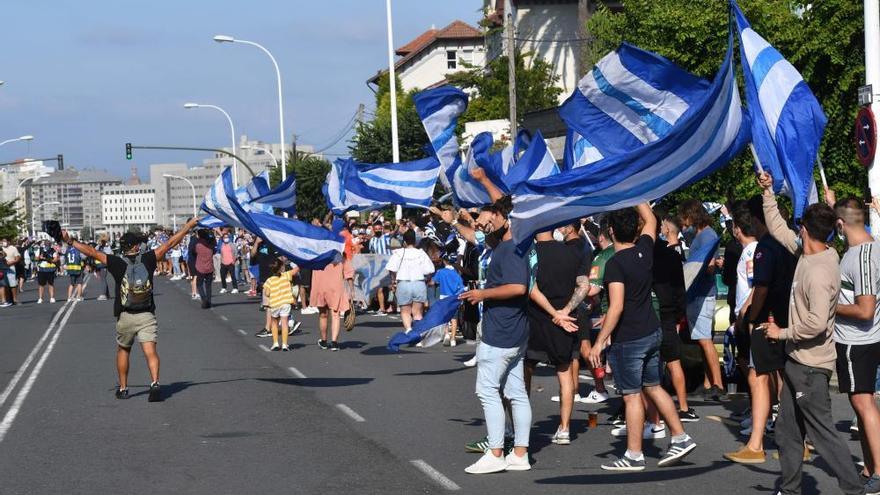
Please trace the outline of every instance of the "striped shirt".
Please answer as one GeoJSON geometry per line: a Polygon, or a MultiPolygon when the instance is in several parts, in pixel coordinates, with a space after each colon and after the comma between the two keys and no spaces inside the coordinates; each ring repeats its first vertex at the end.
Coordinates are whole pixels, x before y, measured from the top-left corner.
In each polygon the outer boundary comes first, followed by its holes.
{"type": "Polygon", "coordinates": [[[372,237],[369,241],[368,246],[370,253],[377,254],[390,254],[390,239],[387,234],[383,234],[377,237],[372,237]]]}
{"type": "Polygon", "coordinates": [[[290,305],[294,304],[291,282],[294,272],[288,271],[279,275],[273,276],[266,280],[263,286],[264,291],[269,290],[269,305],[270,309],[276,309],[286,304],[290,305]]]}
{"type": "MultiPolygon", "coordinates": [[[[872,295],[880,299],[880,242],[874,241],[850,247],[843,256],[840,264],[841,280],[841,288],[838,299],[838,304],[856,305],[856,297],[864,295],[872,295]]],[[[865,345],[880,342],[880,305],[875,305],[874,319],[868,321],[850,319],[837,315],[834,327],[834,340],[838,343],[846,345],[865,345]]]]}

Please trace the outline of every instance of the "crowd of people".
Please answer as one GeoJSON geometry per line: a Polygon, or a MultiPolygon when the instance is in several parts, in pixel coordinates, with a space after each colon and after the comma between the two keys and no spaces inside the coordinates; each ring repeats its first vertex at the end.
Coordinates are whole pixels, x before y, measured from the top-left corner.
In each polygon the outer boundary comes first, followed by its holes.
{"type": "Polygon", "coordinates": [[[190,280],[192,297],[206,309],[212,306],[213,283],[220,282],[220,292],[260,298],[265,315],[256,336],[272,339],[271,351],[290,351],[288,337],[299,331],[295,314],[318,313],[320,349],[340,350],[340,329],[357,308],[381,316],[398,312],[405,332],[412,332],[435,301],[456,296],[463,304],[444,332],[443,344],[453,346],[462,339],[476,341],[476,355],[464,364],[476,367],[476,393],[484,411],[487,435],[465,447],[483,455],[465,471],[476,474],[530,469],[528,450],[532,427],[531,384],[537,365],[553,367],[558,383],[559,423],[551,442],[564,446],[573,443],[570,424],[575,402],[597,404],[609,400],[609,375],[623,402],[611,419],[613,436],[626,437],[626,451],[600,467],[609,471],[629,472],[647,469],[642,440],[670,437],[669,446],[656,463],[660,467],[676,464],[698,447],[684,426],[701,418],[689,401],[682,347],[691,344],[702,356],[701,402],[726,401],[728,387],[737,381],[748,392],[750,407],[734,415],[742,424],[743,447],[722,456],[731,462],[749,464],[766,462],[765,437],[773,435],[781,463],[781,493],[799,493],[803,461],[814,448],[827,462],[844,493],[880,493],[880,413],[875,402],[880,362],[880,247],[866,229],[869,208],[857,198],[839,199],[828,189],[824,203],[810,204],[796,225],[784,220],[790,215],[777,203],[768,174],[758,176],[763,195],[728,202],[717,221],[699,200],[676,204],[675,214],[644,204],[564,224],[536,235],[529,250],[515,244],[510,229],[511,203],[478,170],[472,175],[488,189],[494,203],[471,211],[440,204],[413,218],[393,222],[374,212],[367,219],[313,219],[345,239],[343,255],[319,271],[295,266],[267,242],[240,229],[197,227],[195,218],[176,234],[159,230],[145,236],[131,233],[111,242],[2,241],[2,307],[18,303],[18,290],[35,277],[41,302],[55,303],[54,277],[69,276],[68,300],[82,299],[84,273],[91,272],[99,283],[99,299],[109,298],[108,275],[115,279],[119,379],[118,398],[127,398],[128,353],[136,338],[144,348],[152,379],[150,400],[160,400],[153,275],[190,280]],[[857,471],[831,418],[830,383],[834,371],[855,412],[853,427],[860,435],[864,462],[857,471]],[[353,257],[361,252],[387,256],[388,280],[359,304],[353,303],[353,257]],[[727,284],[730,317],[725,339],[731,351],[722,364],[715,341],[717,277],[727,284]],[[590,373],[594,387],[581,395],[581,369],[590,373]]]}

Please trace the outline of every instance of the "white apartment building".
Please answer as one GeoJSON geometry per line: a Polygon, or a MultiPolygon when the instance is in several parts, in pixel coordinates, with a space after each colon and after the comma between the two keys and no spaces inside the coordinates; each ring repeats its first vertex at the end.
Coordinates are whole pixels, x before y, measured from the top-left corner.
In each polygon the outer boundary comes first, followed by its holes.
{"type": "Polygon", "coordinates": [[[105,188],[121,184],[121,180],[105,171],[90,169],[78,170],[71,167],[61,171],[54,171],[47,176],[34,179],[24,184],[27,212],[27,221],[39,228],[43,221],[52,219],[57,220],[68,230],[78,234],[85,227],[95,230],[101,230],[103,226],[101,197],[105,188]]]}
{"type": "Polygon", "coordinates": [[[25,187],[27,183],[39,176],[46,175],[52,173],[55,169],[45,165],[42,161],[33,161],[24,160],[13,165],[6,166],[0,169],[0,202],[9,202],[19,197],[19,206],[25,209],[25,187]]]}
{"type": "MultiPolygon", "coordinates": [[[[396,54],[401,57],[395,63],[395,73],[400,79],[404,91],[415,89],[427,89],[445,84],[446,75],[466,69],[464,63],[478,67],[486,66],[486,53],[482,31],[460,20],[456,20],[444,28],[438,29],[433,27],[396,50],[396,54]]],[[[387,70],[381,70],[367,82],[376,86],[382,77],[387,77],[387,70]]]]}
{"type": "Polygon", "coordinates": [[[155,190],[153,186],[140,184],[125,184],[105,187],[101,197],[102,222],[105,230],[114,236],[119,236],[135,227],[142,232],[148,232],[156,225],[155,204],[155,190]]]}

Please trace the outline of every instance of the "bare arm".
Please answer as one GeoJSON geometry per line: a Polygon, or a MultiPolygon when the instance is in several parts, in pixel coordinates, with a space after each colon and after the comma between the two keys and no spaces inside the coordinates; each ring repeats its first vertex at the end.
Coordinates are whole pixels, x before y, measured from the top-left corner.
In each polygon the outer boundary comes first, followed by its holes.
{"type": "Polygon", "coordinates": [[[459,299],[465,299],[473,305],[485,300],[506,300],[521,296],[526,295],[527,291],[527,286],[520,284],[505,284],[497,287],[486,289],[477,289],[464,292],[459,295],[459,299]]]}
{"type": "Polygon", "coordinates": [[[503,197],[504,193],[485,175],[485,171],[481,167],[476,167],[470,170],[470,175],[482,185],[487,191],[492,202],[494,203],[503,197]]]}
{"type": "Polygon", "coordinates": [[[182,241],[185,236],[192,228],[196,226],[199,220],[197,217],[193,217],[183,227],[164,243],[154,250],[157,259],[163,259],[168,251],[182,241]]]}
{"type": "Polygon", "coordinates": [[[570,299],[566,305],[562,310],[567,314],[572,312],[591,292],[591,287],[588,275],[579,275],[576,279],[576,286],[570,299]]]}
{"type": "Polygon", "coordinates": [[[867,321],[872,321],[875,315],[876,299],[875,295],[860,295],[855,298],[856,304],[839,304],[837,307],[837,315],[852,319],[867,321]]]}
{"type": "Polygon", "coordinates": [[[641,235],[647,235],[656,241],[657,223],[656,217],[653,212],[650,206],[647,202],[639,204],[636,208],[638,213],[643,224],[641,235]]]}
{"type": "Polygon", "coordinates": [[[590,362],[594,368],[601,365],[601,353],[614,329],[618,324],[623,310],[624,284],[619,282],[611,282],[608,289],[609,297],[609,305],[608,310],[603,318],[601,329],[595,343],[590,352],[590,362]]]}
{"type": "Polygon", "coordinates": [[[66,242],[74,247],[87,257],[91,257],[106,265],[107,263],[107,255],[89,245],[81,243],[75,240],[71,239],[67,231],[62,231],[62,236],[65,242],[66,242]]]}
{"type": "Polygon", "coordinates": [[[555,309],[546,297],[540,290],[536,283],[532,288],[529,293],[530,300],[533,302],[548,314],[553,315],[556,311],[555,309]]]}

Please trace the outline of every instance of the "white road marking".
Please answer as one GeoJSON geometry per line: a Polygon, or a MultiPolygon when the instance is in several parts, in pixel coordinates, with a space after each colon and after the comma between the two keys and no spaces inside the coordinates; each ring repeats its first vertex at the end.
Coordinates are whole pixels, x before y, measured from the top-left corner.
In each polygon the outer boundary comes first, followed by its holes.
{"type": "Polygon", "coordinates": [[[219,318],[224,321],[228,321],[228,318],[226,316],[222,315],[220,315],[219,318]]]}
{"type": "Polygon", "coordinates": [[[428,464],[428,463],[420,459],[412,460],[409,462],[445,489],[452,491],[460,490],[460,486],[428,464]]]}
{"type": "Polygon", "coordinates": [[[242,329],[238,329],[237,332],[244,336],[248,335],[247,334],[247,332],[242,329]]]}
{"type": "Polygon", "coordinates": [[[294,367],[289,367],[288,369],[290,373],[296,377],[296,378],[305,379],[307,378],[305,374],[304,374],[296,368],[294,367]]]}
{"type": "Polygon", "coordinates": [[[59,323],[58,328],[54,335],[46,347],[44,352],[39,360],[35,365],[16,397],[0,424],[0,442],[1,444],[12,425],[20,410],[23,403],[40,373],[48,357],[51,353],[78,301],[74,301],[68,307],[66,313],[59,323]]]}
{"type": "Polygon", "coordinates": [[[341,404],[336,404],[336,407],[352,419],[357,422],[365,422],[366,420],[352,409],[348,406],[340,403],[341,404]]]}
{"type": "Polygon", "coordinates": [[[29,354],[24,362],[15,374],[5,389],[0,397],[0,408],[3,405],[10,395],[39,351],[45,348],[43,345],[53,331],[58,320],[67,308],[68,302],[65,302],[62,306],[56,313],[52,319],[47,329],[29,354]]]}
{"type": "Polygon", "coordinates": [[[270,348],[266,345],[260,344],[259,347],[265,351],[267,352],[271,352],[270,348]]]}

